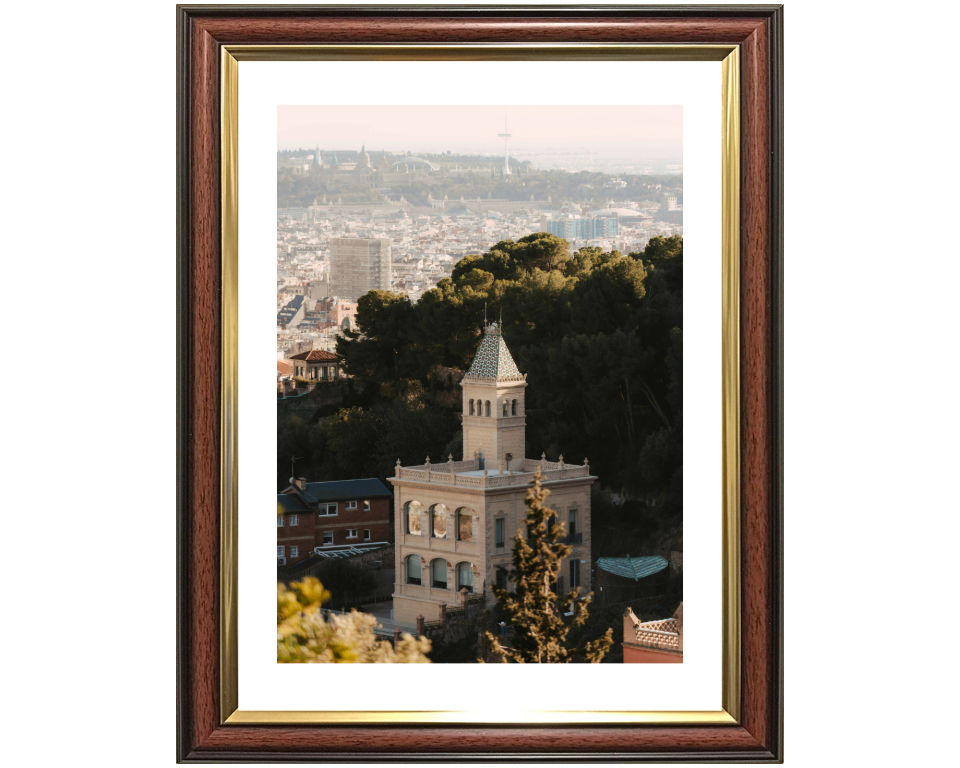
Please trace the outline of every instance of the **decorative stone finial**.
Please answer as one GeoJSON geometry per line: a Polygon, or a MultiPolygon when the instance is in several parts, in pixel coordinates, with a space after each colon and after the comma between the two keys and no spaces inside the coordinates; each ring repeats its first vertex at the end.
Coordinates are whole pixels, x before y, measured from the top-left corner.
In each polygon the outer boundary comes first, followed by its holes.
{"type": "Polygon", "coordinates": [[[428,465],[430,464],[430,458],[428,455],[426,458],[425,464],[428,465]]]}
{"type": "Polygon", "coordinates": [[[563,463],[563,456],[564,455],[560,454],[559,459],[559,463],[563,463]]]}
{"type": "Polygon", "coordinates": [[[453,457],[451,452],[448,456],[448,460],[451,464],[453,461],[453,457]]]}
{"type": "Polygon", "coordinates": [[[545,452],[543,452],[541,458],[542,461],[546,461],[547,458],[545,452]]]}

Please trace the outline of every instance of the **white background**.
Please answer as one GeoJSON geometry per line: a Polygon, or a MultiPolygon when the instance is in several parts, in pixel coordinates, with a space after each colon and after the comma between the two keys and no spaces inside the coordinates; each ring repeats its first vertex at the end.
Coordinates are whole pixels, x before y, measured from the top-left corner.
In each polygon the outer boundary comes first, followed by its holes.
{"type": "MultiPolygon", "coordinates": [[[[912,6],[793,0],[787,7],[786,309],[786,757],[788,765],[948,765],[956,760],[948,740],[957,715],[955,643],[958,431],[956,356],[958,270],[955,6],[945,2],[912,6]]],[[[97,6],[65,3],[5,10],[3,273],[3,511],[5,756],[10,764],[168,765],[174,763],[174,4],[165,2],[103,3],[97,6]]]]}

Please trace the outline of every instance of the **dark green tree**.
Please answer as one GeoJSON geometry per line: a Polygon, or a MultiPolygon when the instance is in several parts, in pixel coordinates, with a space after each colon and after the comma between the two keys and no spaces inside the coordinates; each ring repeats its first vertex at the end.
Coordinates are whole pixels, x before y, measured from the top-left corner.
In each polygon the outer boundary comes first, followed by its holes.
{"type": "Polygon", "coordinates": [[[501,614],[509,618],[514,630],[509,647],[503,647],[495,636],[488,632],[484,634],[486,649],[491,656],[503,662],[528,663],[567,663],[577,656],[591,663],[599,663],[613,643],[612,630],[608,629],[604,635],[575,649],[567,648],[566,641],[569,631],[584,624],[588,616],[587,605],[591,602],[592,593],[579,601],[580,587],[575,587],[563,596],[555,594],[563,559],[571,554],[571,547],[560,541],[565,535],[565,526],[556,520],[556,512],[543,504],[551,491],[541,487],[541,473],[538,469],[524,500],[528,508],[526,519],[527,537],[518,531],[513,541],[513,566],[507,578],[515,584],[512,592],[493,586],[501,614]],[[569,623],[564,620],[562,608],[570,606],[574,615],[569,623]]]}

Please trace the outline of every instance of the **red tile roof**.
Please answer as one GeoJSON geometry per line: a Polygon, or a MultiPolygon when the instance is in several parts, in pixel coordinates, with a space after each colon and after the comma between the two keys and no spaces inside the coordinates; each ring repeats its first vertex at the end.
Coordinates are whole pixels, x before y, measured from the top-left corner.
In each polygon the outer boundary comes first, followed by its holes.
{"type": "Polygon", "coordinates": [[[312,350],[308,352],[303,352],[292,356],[288,359],[295,360],[300,360],[310,362],[336,361],[338,359],[335,354],[322,350],[312,350]]]}
{"type": "Polygon", "coordinates": [[[287,362],[278,360],[277,363],[277,369],[278,373],[285,375],[292,375],[294,372],[294,366],[287,362]]]}

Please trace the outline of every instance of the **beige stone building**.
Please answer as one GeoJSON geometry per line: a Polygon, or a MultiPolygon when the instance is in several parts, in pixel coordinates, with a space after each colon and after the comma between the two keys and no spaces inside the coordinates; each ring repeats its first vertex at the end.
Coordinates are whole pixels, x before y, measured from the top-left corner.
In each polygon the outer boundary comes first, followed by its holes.
{"type": "Polygon", "coordinates": [[[552,492],[547,501],[565,527],[572,554],[564,561],[558,592],[579,585],[584,593],[590,591],[591,569],[590,530],[590,487],[597,478],[591,475],[586,460],[582,466],[565,464],[561,455],[557,462],[524,458],[526,376],[519,372],[496,323],[488,327],[472,365],[463,380],[463,460],[431,464],[429,457],[423,465],[402,468],[398,462],[393,479],[396,541],[396,582],[394,596],[394,619],[412,624],[418,614],[429,621],[438,619],[440,604],[456,605],[461,590],[486,595],[489,602],[495,601],[489,586],[494,583],[506,586],[506,572],[511,566],[513,536],[523,528],[526,515],[525,495],[538,467],[543,472],[542,484],[552,492]]]}
{"type": "Polygon", "coordinates": [[[387,238],[363,238],[341,237],[330,239],[330,292],[344,300],[355,303],[362,296],[372,290],[389,290],[391,285],[391,240],[387,238]]]}

